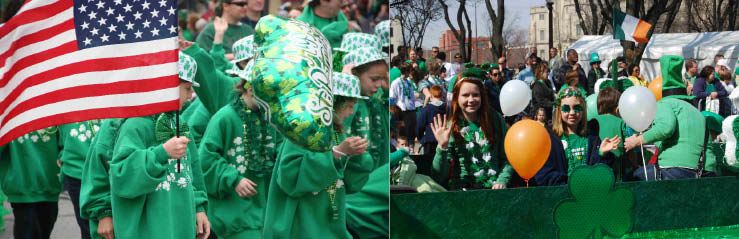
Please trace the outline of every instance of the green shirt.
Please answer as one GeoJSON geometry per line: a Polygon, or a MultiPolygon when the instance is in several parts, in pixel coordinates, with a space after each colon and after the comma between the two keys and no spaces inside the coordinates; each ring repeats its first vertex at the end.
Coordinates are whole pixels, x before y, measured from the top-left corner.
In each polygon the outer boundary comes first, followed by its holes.
{"type": "Polygon", "coordinates": [[[90,220],[89,221],[91,238],[101,238],[97,232],[97,228],[99,220],[106,217],[112,217],[111,197],[109,175],[110,164],[113,154],[113,150],[120,126],[124,119],[105,119],[100,124],[100,129],[92,141],[91,146],[88,151],[82,173],[80,195],[80,217],[90,220]]]}
{"type": "Polygon", "coordinates": [[[205,184],[208,191],[208,215],[214,231],[219,237],[228,238],[261,238],[261,233],[264,222],[264,212],[267,202],[268,191],[274,165],[276,140],[275,131],[258,112],[244,109],[240,99],[236,103],[227,105],[217,112],[210,121],[199,149],[205,184]],[[243,178],[247,178],[256,184],[257,194],[248,198],[240,198],[233,189],[243,178]]]}
{"type": "Polygon", "coordinates": [[[339,11],[337,16],[329,19],[320,17],[315,15],[313,7],[306,6],[301,15],[295,19],[307,23],[312,26],[318,29],[322,32],[329,42],[332,48],[336,48],[340,47],[342,39],[344,34],[348,32],[348,21],[346,17],[343,12],[339,11]]]}
{"type": "Polygon", "coordinates": [[[624,147],[623,143],[625,138],[626,127],[627,127],[622,119],[618,117],[611,114],[606,114],[604,115],[598,115],[594,117],[598,122],[599,126],[599,137],[602,141],[606,138],[611,138],[615,136],[619,136],[622,140],[617,149],[611,151],[618,160],[624,153],[624,147]]]}
{"type": "Polygon", "coordinates": [[[576,134],[571,134],[569,135],[562,135],[560,138],[562,142],[565,153],[565,156],[568,162],[568,176],[573,172],[576,167],[583,165],[587,165],[588,138],[580,136],[576,134]]]}
{"type": "MultiPolygon", "coordinates": [[[[186,156],[180,159],[182,169],[178,172],[174,171],[178,160],[171,159],[164,149],[163,143],[171,137],[164,139],[157,139],[155,135],[155,125],[160,119],[159,115],[145,117],[131,118],[126,120],[121,127],[116,143],[110,167],[111,201],[115,226],[115,237],[120,239],[133,238],[194,238],[196,234],[196,212],[204,212],[207,206],[207,200],[200,163],[194,141],[188,144],[186,156]]],[[[158,124],[174,126],[172,120],[162,120],[158,124]]]]}
{"type": "Polygon", "coordinates": [[[657,111],[652,127],[643,134],[644,143],[647,144],[662,141],[659,151],[658,159],[660,167],[682,167],[695,169],[702,150],[705,130],[705,120],[701,113],[691,104],[683,100],[668,97],[664,98],[657,102],[657,111]]]}
{"type": "Polygon", "coordinates": [[[92,120],[83,122],[67,124],[60,126],[60,132],[62,139],[63,149],[61,155],[61,172],[65,175],[77,179],[82,179],[82,169],[85,162],[86,155],[94,138],[100,129],[100,124],[99,120],[92,120]]]}
{"type": "Polygon", "coordinates": [[[264,238],[352,238],[346,228],[346,208],[345,195],[356,192],[366,184],[372,165],[371,160],[367,153],[360,156],[348,157],[343,157],[339,160],[334,159],[331,151],[323,152],[316,152],[310,151],[286,139],[278,149],[277,163],[271,179],[265,218],[264,238]]]}
{"type": "Polygon", "coordinates": [[[1,147],[0,148],[0,178],[3,191],[7,197],[9,202],[14,203],[57,202],[62,188],[58,177],[60,170],[56,163],[59,158],[62,150],[62,141],[59,136],[58,127],[50,127],[43,129],[34,131],[20,137],[1,147]]]}
{"type": "Polygon", "coordinates": [[[393,81],[400,77],[401,77],[402,74],[399,68],[395,67],[392,67],[389,71],[389,75],[390,83],[391,85],[393,81]]]}
{"type": "MultiPolygon", "coordinates": [[[[248,25],[240,23],[233,24],[229,24],[227,29],[224,34],[222,43],[226,54],[232,53],[232,47],[235,42],[241,39],[250,35],[254,34],[254,29],[248,25]]],[[[197,36],[196,42],[199,46],[207,51],[210,51],[212,47],[215,33],[215,30],[213,22],[209,22],[205,27],[197,36]]]]}

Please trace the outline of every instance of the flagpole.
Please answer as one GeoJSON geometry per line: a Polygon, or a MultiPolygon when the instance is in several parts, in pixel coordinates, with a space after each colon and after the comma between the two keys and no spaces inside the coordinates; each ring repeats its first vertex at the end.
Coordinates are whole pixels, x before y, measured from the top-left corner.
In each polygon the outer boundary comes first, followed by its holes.
{"type": "MultiPolygon", "coordinates": [[[[176,137],[179,138],[180,136],[180,110],[177,110],[175,116],[175,129],[176,137]]],[[[178,174],[181,170],[181,159],[178,158],[177,160],[176,171],[178,174]]]]}

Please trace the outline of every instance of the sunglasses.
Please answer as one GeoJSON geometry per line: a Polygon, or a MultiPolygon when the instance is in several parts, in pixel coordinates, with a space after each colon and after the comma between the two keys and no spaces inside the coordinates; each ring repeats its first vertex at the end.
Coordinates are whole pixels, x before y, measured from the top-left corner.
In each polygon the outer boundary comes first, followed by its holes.
{"type": "Polygon", "coordinates": [[[579,113],[581,113],[583,111],[583,107],[579,104],[571,106],[572,105],[569,105],[565,104],[561,106],[561,111],[564,113],[568,113],[572,112],[576,114],[579,113]]]}
{"type": "Polygon", "coordinates": [[[247,6],[247,2],[231,2],[227,4],[235,5],[240,7],[244,7],[247,6]]]}
{"type": "Polygon", "coordinates": [[[492,76],[499,76],[499,73],[493,73],[492,76]]]}

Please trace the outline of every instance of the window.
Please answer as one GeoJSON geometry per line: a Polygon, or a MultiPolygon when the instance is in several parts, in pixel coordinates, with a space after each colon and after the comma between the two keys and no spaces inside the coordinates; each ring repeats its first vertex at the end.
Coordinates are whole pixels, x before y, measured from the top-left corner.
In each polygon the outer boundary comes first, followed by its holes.
{"type": "Polygon", "coordinates": [[[540,41],[544,41],[544,30],[540,30],[539,33],[539,39],[540,41]]]}
{"type": "Polygon", "coordinates": [[[539,16],[539,20],[544,20],[544,14],[538,14],[539,16]]]}

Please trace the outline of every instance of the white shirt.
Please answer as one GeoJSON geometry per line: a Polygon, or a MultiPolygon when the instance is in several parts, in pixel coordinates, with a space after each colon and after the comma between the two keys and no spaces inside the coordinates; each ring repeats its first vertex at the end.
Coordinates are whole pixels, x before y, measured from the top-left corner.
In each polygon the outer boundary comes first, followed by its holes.
{"type": "Polygon", "coordinates": [[[447,76],[445,79],[446,82],[448,82],[452,79],[451,78],[460,73],[461,68],[461,64],[457,63],[452,63],[448,62],[443,64],[446,69],[446,72],[447,76]]]}
{"type": "Polygon", "coordinates": [[[392,82],[389,91],[389,98],[395,100],[397,106],[403,111],[411,111],[416,109],[416,99],[413,88],[412,83],[408,78],[401,78],[392,82]]]}

